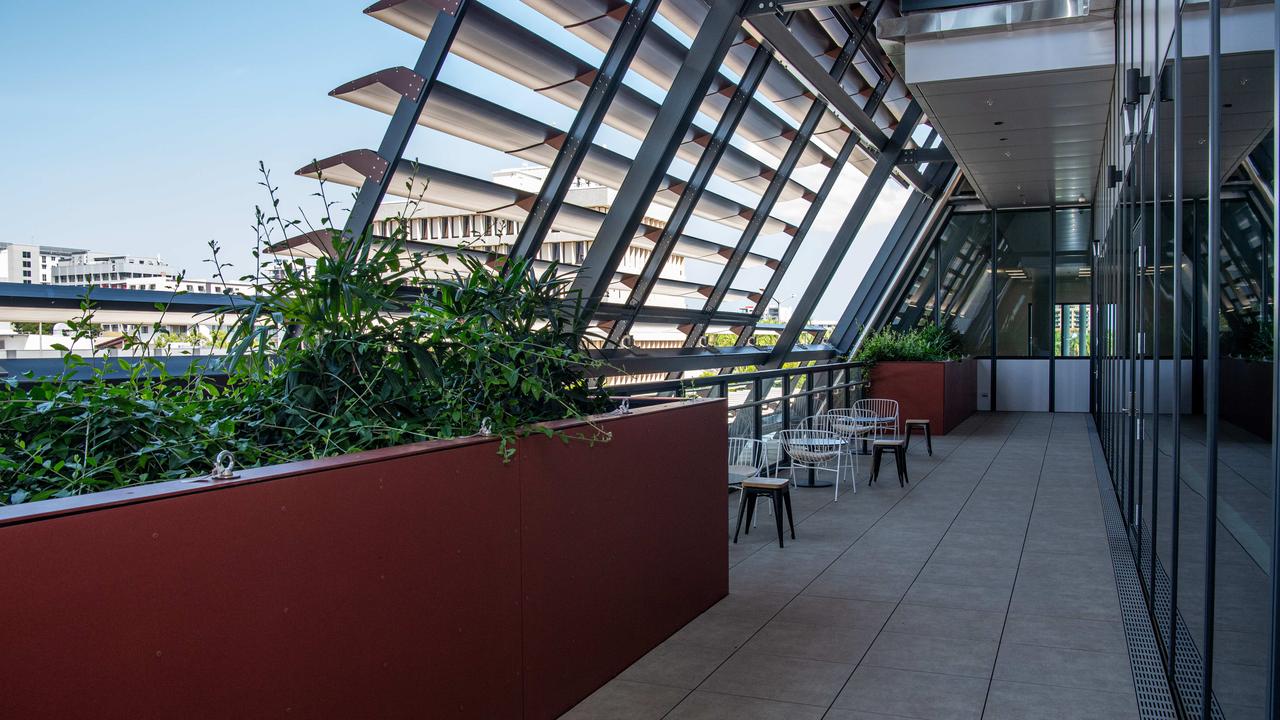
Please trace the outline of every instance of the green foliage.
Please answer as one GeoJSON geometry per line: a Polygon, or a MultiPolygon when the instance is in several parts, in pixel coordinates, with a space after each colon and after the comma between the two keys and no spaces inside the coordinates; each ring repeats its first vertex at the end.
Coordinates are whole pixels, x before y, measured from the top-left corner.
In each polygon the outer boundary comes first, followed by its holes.
{"type": "MultiPolygon", "coordinates": [[[[128,336],[125,346],[144,355],[139,359],[85,358],[66,351],[63,372],[50,378],[11,378],[0,384],[0,505],[208,473],[217,452],[231,449],[242,467],[333,455],[409,442],[490,432],[501,439],[499,453],[510,459],[516,438],[524,432],[552,433],[534,423],[601,412],[609,405],[599,382],[586,379],[584,370],[592,364],[575,329],[583,319],[580,306],[566,297],[571,279],[553,265],[539,275],[522,262],[494,270],[469,257],[409,257],[402,232],[384,242],[367,236],[351,243],[329,228],[334,253],[313,262],[286,261],[269,282],[256,276],[254,299],[233,298],[225,319],[233,325],[224,341],[228,354],[181,376],[171,376],[150,352],[156,337],[128,336]],[[442,276],[424,268],[428,259],[460,265],[442,276]]],[[[260,245],[294,226],[274,215],[278,200],[266,177],[273,209],[256,214],[260,245]]],[[[89,301],[72,327],[76,340],[96,333],[89,301]]],[[[212,244],[217,272],[224,269],[212,244]]]]}
{"type": "Polygon", "coordinates": [[[906,331],[884,328],[869,335],[864,341],[853,359],[857,361],[872,363],[880,361],[936,361],[962,358],[959,335],[950,328],[929,324],[906,331]]]}

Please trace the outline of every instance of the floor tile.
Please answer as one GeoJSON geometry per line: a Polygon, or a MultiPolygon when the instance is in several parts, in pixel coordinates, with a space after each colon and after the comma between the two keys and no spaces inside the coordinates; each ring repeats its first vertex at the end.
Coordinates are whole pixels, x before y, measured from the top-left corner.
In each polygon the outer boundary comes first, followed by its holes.
{"type": "Polygon", "coordinates": [[[720,665],[725,661],[732,652],[731,648],[694,645],[672,640],[668,640],[640,659],[618,676],[622,680],[664,685],[693,690],[720,665]]]}
{"type": "Polygon", "coordinates": [[[1018,682],[1037,683],[1121,693],[1134,691],[1128,653],[1107,653],[1066,648],[1058,648],[1005,642],[1001,644],[994,675],[996,679],[1018,682]]]}
{"type": "Polygon", "coordinates": [[[835,707],[917,718],[924,720],[976,720],[981,717],[988,681],[984,679],[925,673],[886,668],[861,666],[835,701],[835,707]]]}
{"type": "Polygon", "coordinates": [[[984,720],[1106,720],[1138,717],[1137,701],[1133,693],[1108,693],[1090,690],[995,680],[991,684],[984,720]]]}
{"type": "Polygon", "coordinates": [[[687,690],[663,686],[632,682],[615,679],[598,690],[561,717],[566,720],[656,720],[662,717],[686,696],[687,690]]]}
{"type": "Polygon", "coordinates": [[[997,651],[997,640],[983,640],[958,639],[890,632],[881,632],[863,661],[862,665],[973,677],[990,678],[995,663],[997,651]]]}
{"type": "Polygon", "coordinates": [[[823,717],[825,706],[808,706],[762,699],[730,695],[699,690],[690,695],[665,717],[671,720],[816,720],[823,717]]]}
{"type": "Polygon", "coordinates": [[[770,655],[744,649],[736,653],[701,685],[701,690],[809,705],[828,706],[838,693],[853,670],[853,665],[770,655]]]}
{"type": "Polygon", "coordinates": [[[961,639],[984,640],[998,640],[1004,621],[1003,613],[909,604],[904,602],[899,606],[883,628],[887,631],[961,639]]]}
{"type": "Polygon", "coordinates": [[[794,623],[776,620],[764,627],[744,646],[744,650],[760,652],[773,655],[803,658],[850,664],[856,664],[863,656],[876,636],[876,628],[855,629],[794,623]]]}

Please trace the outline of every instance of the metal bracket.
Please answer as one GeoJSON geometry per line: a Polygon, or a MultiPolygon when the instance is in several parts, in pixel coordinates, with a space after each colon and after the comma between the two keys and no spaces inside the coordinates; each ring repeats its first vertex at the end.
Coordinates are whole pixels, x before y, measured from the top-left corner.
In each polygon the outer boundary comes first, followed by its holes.
{"type": "Polygon", "coordinates": [[[1108,165],[1107,176],[1108,187],[1113,188],[1120,184],[1123,180],[1123,173],[1114,165],[1108,165]]]}
{"type": "Polygon", "coordinates": [[[744,17],[750,17],[771,14],[781,14],[783,11],[783,3],[776,0],[753,0],[745,5],[743,12],[744,17]]]}

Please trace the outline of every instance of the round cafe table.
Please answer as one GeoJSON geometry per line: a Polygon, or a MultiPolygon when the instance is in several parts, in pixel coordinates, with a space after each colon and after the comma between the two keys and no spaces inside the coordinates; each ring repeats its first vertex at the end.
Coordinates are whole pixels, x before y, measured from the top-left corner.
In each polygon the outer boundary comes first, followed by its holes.
{"type": "MultiPolygon", "coordinates": [[[[843,427],[855,427],[859,425],[869,425],[873,426],[896,422],[894,417],[856,417],[846,416],[840,418],[837,424],[837,428],[843,427]]],[[[860,455],[871,455],[869,443],[872,438],[870,434],[857,435],[851,432],[848,440],[857,440],[860,444],[860,448],[856,452],[860,455]]]]}

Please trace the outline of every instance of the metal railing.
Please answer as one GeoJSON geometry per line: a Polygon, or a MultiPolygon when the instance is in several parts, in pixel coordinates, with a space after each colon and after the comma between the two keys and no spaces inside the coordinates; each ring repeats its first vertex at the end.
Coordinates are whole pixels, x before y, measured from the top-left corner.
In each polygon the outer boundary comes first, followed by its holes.
{"type": "Polygon", "coordinates": [[[866,383],[863,374],[866,364],[859,362],[839,362],[751,372],[612,386],[608,389],[613,396],[638,398],[685,397],[726,398],[729,402],[727,419],[731,436],[769,440],[779,431],[793,427],[806,418],[837,408],[845,408],[861,397],[866,383]]]}

